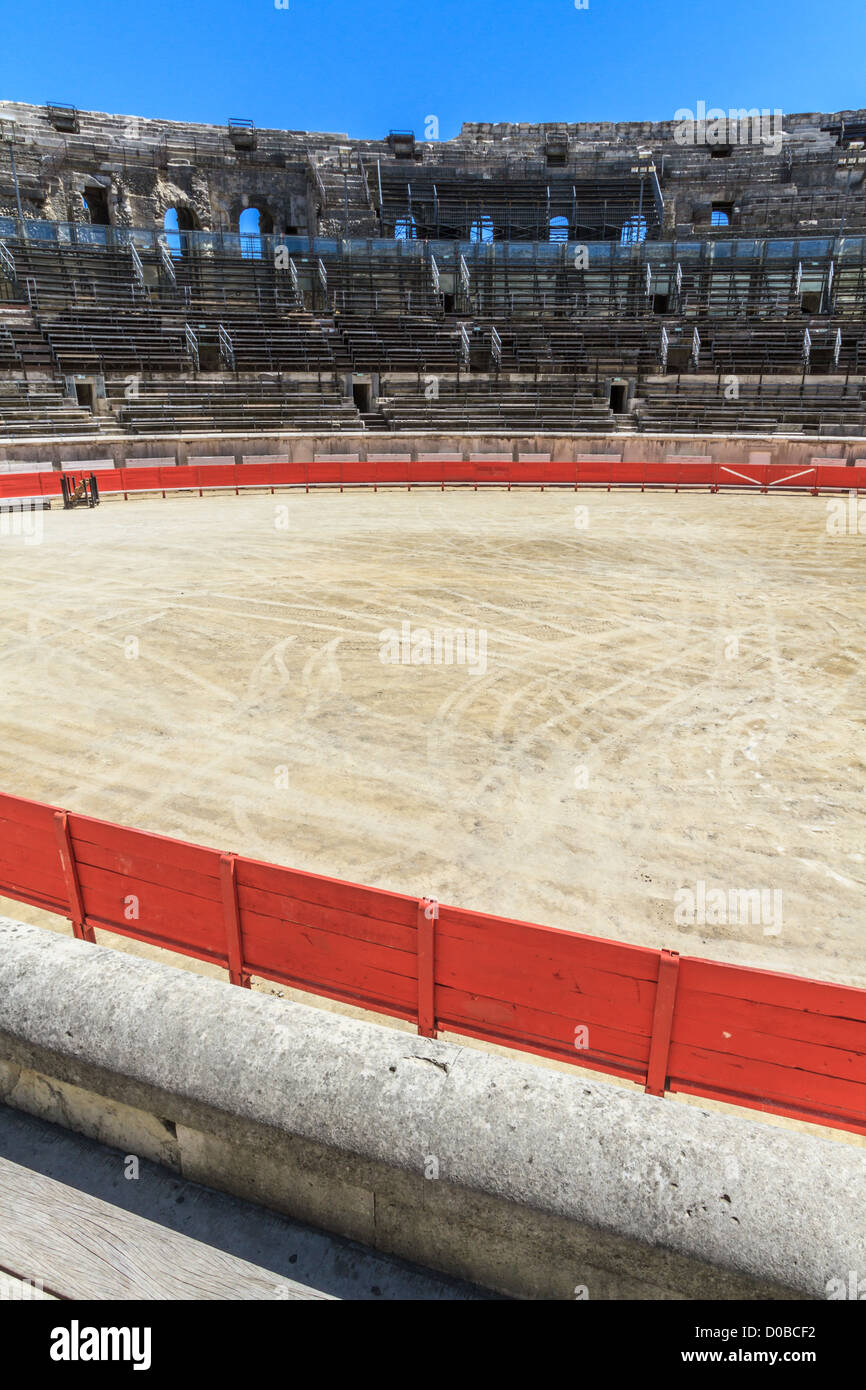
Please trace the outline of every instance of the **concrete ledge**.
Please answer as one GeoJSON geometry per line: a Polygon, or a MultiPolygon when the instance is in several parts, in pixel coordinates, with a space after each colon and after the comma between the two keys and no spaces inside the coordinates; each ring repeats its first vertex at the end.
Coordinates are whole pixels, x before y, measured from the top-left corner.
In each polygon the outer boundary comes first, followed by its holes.
{"type": "Polygon", "coordinates": [[[866,1243],[866,1154],[852,1147],[663,1100],[373,1025],[258,994],[0,917],[0,1099],[174,1167],[192,1180],[242,1196],[385,1251],[516,1296],[567,1299],[584,1289],[594,1298],[825,1298],[827,1282],[862,1268],[866,1243]]]}
{"type": "Polygon", "coordinates": [[[209,432],[137,436],[129,435],[0,437],[0,463],[9,460],[24,466],[83,468],[109,456],[116,467],[185,465],[195,463],[200,454],[218,455],[238,465],[267,458],[296,462],[312,462],[316,454],[358,454],[362,460],[392,448],[422,459],[431,454],[458,460],[467,458],[470,452],[496,454],[499,458],[515,459],[522,453],[544,453],[554,461],[567,461],[613,450],[627,462],[661,462],[676,451],[707,455],[720,462],[746,466],[754,452],[768,453],[770,462],[794,468],[808,467],[814,454],[823,450],[850,465],[866,462],[866,440],[859,436],[773,434],[633,433],[621,432],[563,433],[559,431],[476,433],[444,429],[367,433],[317,433],[290,431],[252,434],[209,432]]]}

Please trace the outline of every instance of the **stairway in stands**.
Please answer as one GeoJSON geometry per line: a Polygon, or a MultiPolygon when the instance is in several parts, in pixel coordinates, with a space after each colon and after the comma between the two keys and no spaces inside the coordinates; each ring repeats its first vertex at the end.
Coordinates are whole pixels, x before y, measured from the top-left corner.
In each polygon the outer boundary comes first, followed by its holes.
{"type": "Polygon", "coordinates": [[[5,303],[2,311],[3,324],[11,337],[25,377],[31,375],[45,375],[52,376],[58,372],[58,365],[48,342],[35,322],[29,305],[5,303]]]}
{"type": "Polygon", "coordinates": [[[378,410],[369,412],[359,412],[364,428],[365,432],[388,432],[391,427],[383,413],[378,410]]]}

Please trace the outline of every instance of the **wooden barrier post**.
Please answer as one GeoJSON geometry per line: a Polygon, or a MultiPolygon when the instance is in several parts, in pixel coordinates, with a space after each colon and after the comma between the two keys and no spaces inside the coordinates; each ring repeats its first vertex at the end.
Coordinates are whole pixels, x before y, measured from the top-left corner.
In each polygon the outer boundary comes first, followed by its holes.
{"type": "Polygon", "coordinates": [[[435,1021],[435,925],[439,915],[439,905],[436,899],[423,898],[418,901],[417,924],[418,1023],[417,1030],[420,1036],[433,1038],[437,1036],[435,1021]]]}
{"type": "Polygon", "coordinates": [[[220,858],[220,871],[223,908],[226,936],[226,944],[230,982],[244,988],[251,988],[250,975],[244,969],[241,927],[237,893],[236,858],[235,854],[222,854],[220,858]]]}
{"type": "Polygon", "coordinates": [[[95,934],[93,928],[87,925],[77,868],[68,821],[68,813],[64,811],[57,811],[54,816],[57,839],[62,869],[69,899],[69,917],[76,938],[95,943],[95,934]]]}
{"type": "Polygon", "coordinates": [[[679,971],[679,953],[663,949],[660,957],[658,981],[655,1002],[647,1076],[646,1093],[655,1096],[664,1096],[667,1085],[668,1062],[679,971]]]}

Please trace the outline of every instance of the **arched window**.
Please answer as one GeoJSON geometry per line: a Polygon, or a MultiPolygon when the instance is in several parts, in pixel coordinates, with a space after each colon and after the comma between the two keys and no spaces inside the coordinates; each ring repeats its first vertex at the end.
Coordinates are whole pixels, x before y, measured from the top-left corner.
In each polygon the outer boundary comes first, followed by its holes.
{"type": "Polygon", "coordinates": [[[480,243],[492,243],[494,238],[493,235],[493,222],[491,217],[487,215],[483,215],[473,220],[470,229],[470,241],[480,243]]]}
{"type": "Polygon", "coordinates": [[[647,222],[643,216],[633,215],[624,222],[621,234],[621,245],[628,245],[637,244],[646,240],[647,232],[647,222]]]}
{"type": "Polygon", "coordinates": [[[262,255],[261,236],[261,219],[259,210],[254,207],[246,207],[239,216],[239,231],[241,239],[241,254],[243,258],[261,259],[262,255]]]}
{"type": "Polygon", "coordinates": [[[728,211],[722,208],[714,207],[712,211],[711,222],[711,226],[724,227],[730,225],[730,217],[728,211]]]}
{"type": "Polygon", "coordinates": [[[552,242],[563,243],[567,243],[569,238],[569,219],[565,216],[555,216],[550,219],[549,226],[549,240],[552,242]]]}
{"type": "Polygon", "coordinates": [[[396,219],[394,235],[396,240],[406,240],[415,239],[417,235],[415,218],[411,214],[407,214],[396,219]]]}
{"type": "Polygon", "coordinates": [[[166,210],[163,223],[167,235],[166,240],[170,254],[175,257],[179,257],[183,254],[181,238],[178,232],[178,213],[176,208],[172,207],[166,210]]]}
{"type": "Polygon", "coordinates": [[[194,215],[189,209],[182,207],[169,207],[164,214],[163,225],[167,234],[166,240],[170,254],[177,258],[182,256],[188,248],[188,239],[185,233],[196,230],[196,221],[194,215]]]}

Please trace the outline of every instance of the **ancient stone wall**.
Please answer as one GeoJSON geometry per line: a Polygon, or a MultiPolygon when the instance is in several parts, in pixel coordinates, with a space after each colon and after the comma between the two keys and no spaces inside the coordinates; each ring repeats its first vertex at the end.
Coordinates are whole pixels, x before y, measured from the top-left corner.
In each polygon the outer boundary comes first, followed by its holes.
{"type": "Polygon", "coordinates": [[[507,124],[466,123],[452,141],[418,140],[403,159],[393,141],[353,139],[343,134],[258,129],[247,143],[224,127],[87,112],[53,123],[47,107],[0,102],[0,134],[13,137],[0,143],[0,216],[16,216],[13,157],[24,217],[82,223],[106,221],[119,226],[161,226],[167,208],[177,207],[182,227],[234,231],[246,206],[259,209],[261,232],[322,235],[378,236],[377,170],[379,165],[406,170],[426,166],[488,168],[495,175],[528,167],[611,178],[629,164],[656,168],[665,200],[664,233],[682,236],[707,229],[715,206],[729,207],[735,224],[741,206],[763,199],[769,228],[808,232],[814,196],[802,218],[798,216],[798,194],[863,198],[866,160],[862,150],[839,150],[832,125],[864,119],[864,112],[784,115],[777,143],[766,149],[742,143],[726,159],[713,158],[708,147],[678,142],[676,122],[507,124]],[[565,164],[549,162],[556,141],[565,164]]]}

